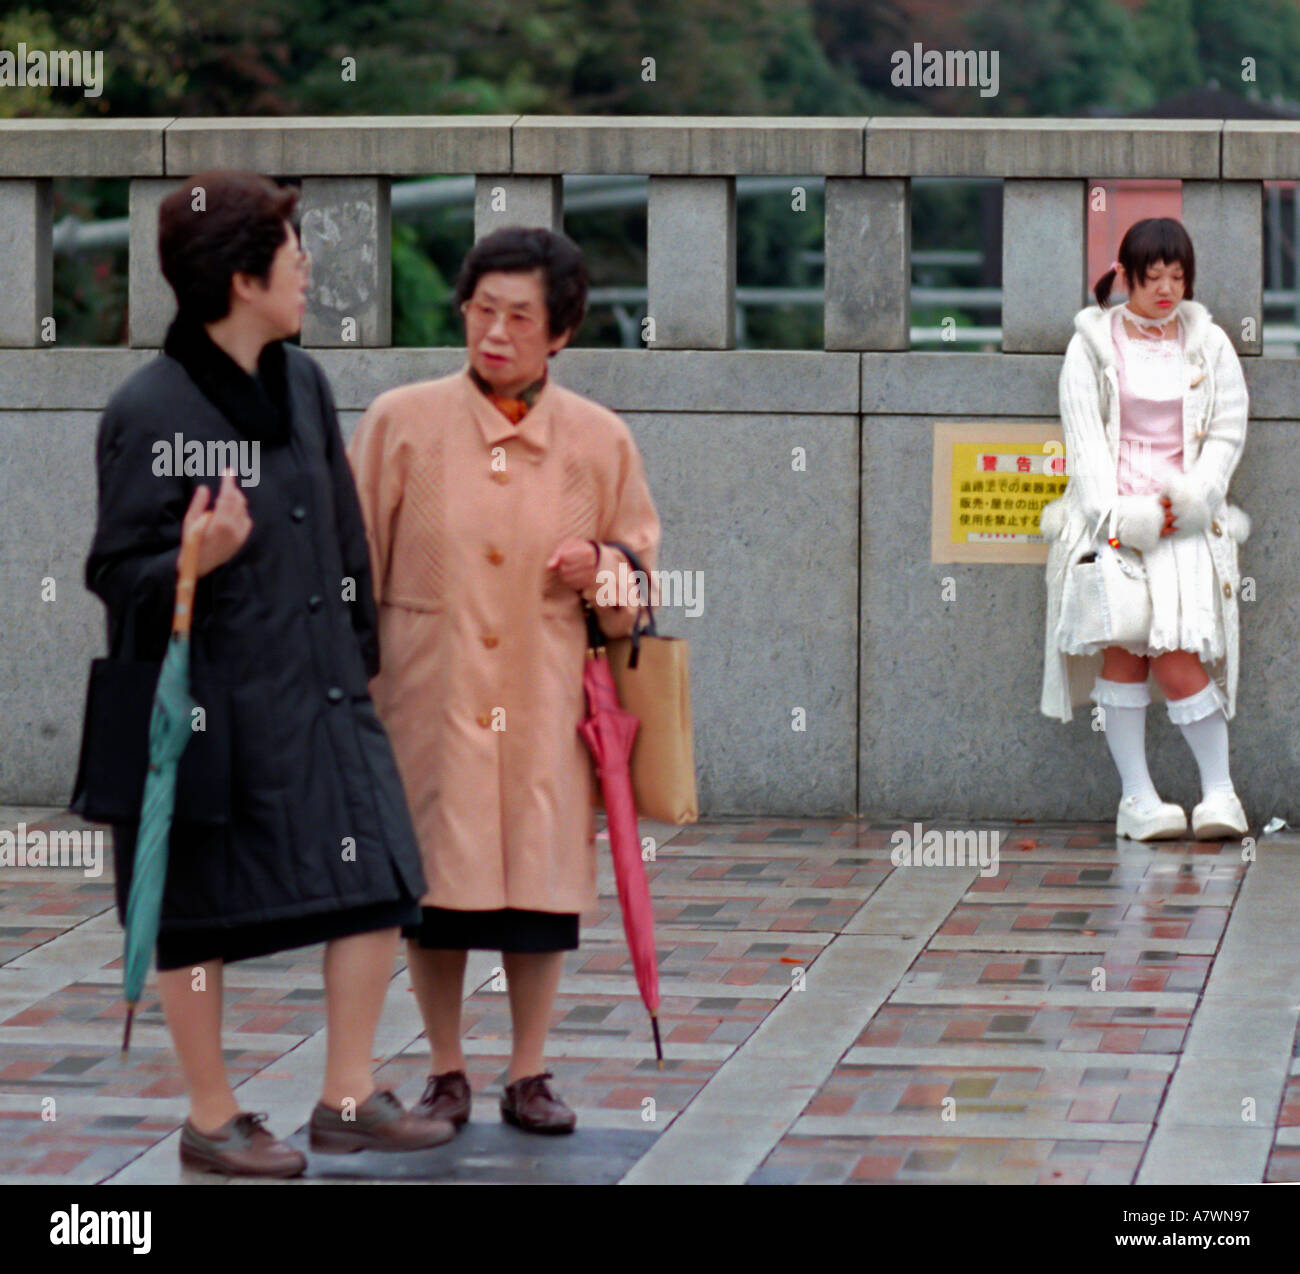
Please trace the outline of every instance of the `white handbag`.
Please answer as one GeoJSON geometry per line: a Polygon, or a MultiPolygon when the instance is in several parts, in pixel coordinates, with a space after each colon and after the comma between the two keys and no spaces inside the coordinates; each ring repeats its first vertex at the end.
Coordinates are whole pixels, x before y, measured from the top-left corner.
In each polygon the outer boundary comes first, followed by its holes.
{"type": "MultiPolygon", "coordinates": [[[[1149,634],[1152,617],[1152,607],[1145,566],[1138,551],[1106,542],[1069,565],[1064,576],[1057,644],[1063,649],[1095,644],[1103,646],[1145,643],[1149,634]]],[[[1108,538],[1115,539],[1117,508],[1111,506],[1108,538]]]]}

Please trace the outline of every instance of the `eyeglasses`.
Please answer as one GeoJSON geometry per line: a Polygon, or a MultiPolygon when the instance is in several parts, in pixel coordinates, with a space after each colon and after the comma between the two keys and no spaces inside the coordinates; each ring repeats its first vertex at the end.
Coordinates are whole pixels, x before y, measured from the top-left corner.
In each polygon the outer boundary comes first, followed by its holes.
{"type": "Polygon", "coordinates": [[[512,335],[525,336],[539,330],[543,320],[535,315],[514,311],[503,312],[480,301],[467,301],[462,304],[461,311],[469,325],[478,329],[494,327],[498,315],[503,316],[507,332],[512,335]]]}

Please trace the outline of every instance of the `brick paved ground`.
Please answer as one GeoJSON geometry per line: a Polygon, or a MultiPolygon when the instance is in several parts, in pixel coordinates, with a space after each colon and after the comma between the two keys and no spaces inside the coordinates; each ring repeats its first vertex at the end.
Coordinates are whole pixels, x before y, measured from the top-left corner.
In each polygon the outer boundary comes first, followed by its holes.
{"type": "MultiPolygon", "coordinates": [[[[996,875],[970,867],[894,867],[889,848],[896,825],[830,820],[727,820],[678,829],[648,825],[659,846],[649,869],[657,916],[666,1068],[656,1069],[607,870],[598,907],[584,918],[582,947],[568,957],[553,1020],[549,1066],[580,1121],[573,1139],[535,1139],[502,1126],[496,1110],[509,1043],[509,1014],[491,953],[472,954],[464,1020],[475,1103],[473,1123],[452,1145],[418,1156],[313,1157],[306,1183],[346,1174],[378,1179],[1126,1184],[1137,1180],[1300,1181],[1300,967],[1284,922],[1300,902],[1300,847],[1294,837],[1265,837],[1248,863],[1238,843],[1133,845],[1096,826],[1005,825],[996,875]]],[[[175,1148],[185,1095],[151,986],[142,1004],[130,1057],[121,1058],[120,943],[109,864],[95,880],[72,868],[0,868],[0,1181],[221,1181],[180,1172],[175,1148]]],[[[274,1129],[300,1143],[322,1070],[324,1010],[319,947],[233,965],[226,970],[225,1052],[245,1108],[268,1111],[274,1129]]],[[[421,1091],[428,1058],[404,965],[398,964],[381,1024],[376,1073],[408,1102],[421,1091]]],[[[68,814],[5,810],[0,827],[85,828],[68,814]]]]}

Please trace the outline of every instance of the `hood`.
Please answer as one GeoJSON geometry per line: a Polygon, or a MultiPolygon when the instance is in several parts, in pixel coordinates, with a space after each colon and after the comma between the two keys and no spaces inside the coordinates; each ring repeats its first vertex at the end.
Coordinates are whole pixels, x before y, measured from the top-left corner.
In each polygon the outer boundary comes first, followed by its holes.
{"type": "MultiPolygon", "coordinates": [[[[1082,335],[1094,357],[1103,367],[1114,365],[1116,356],[1110,327],[1114,307],[1102,308],[1094,304],[1079,311],[1074,318],[1075,330],[1082,335]]],[[[1212,326],[1212,316],[1206,307],[1198,302],[1184,299],[1179,310],[1179,315],[1186,328],[1185,350],[1189,353],[1199,350],[1212,326]]]]}

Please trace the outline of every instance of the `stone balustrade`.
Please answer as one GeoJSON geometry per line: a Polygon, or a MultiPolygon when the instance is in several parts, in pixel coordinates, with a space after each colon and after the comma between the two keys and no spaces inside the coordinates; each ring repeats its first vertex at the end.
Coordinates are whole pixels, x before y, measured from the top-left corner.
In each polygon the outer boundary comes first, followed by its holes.
{"type": "Polygon", "coordinates": [[[302,338],[307,346],[386,347],[391,341],[388,241],[390,182],[406,175],[475,174],[477,233],[512,220],[559,226],[563,217],[561,179],[564,174],[635,174],[649,177],[647,290],[654,349],[734,348],[735,178],[746,174],[825,177],[825,347],[832,351],[904,350],[908,345],[910,278],[910,180],[918,176],[1002,178],[1004,185],[1003,350],[1009,353],[1059,353],[1069,335],[1069,320],[1084,298],[1088,182],[1110,178],[1175,178],[1184,181],[1184,217],[1194,239],[1228,238],[1232,253],[1207,253],[1198,289],[1244,354],[1258,354],[1262,311],[1262,182],[1300,171],[1300,126],[1291,121],[840,118],[452,116],[430,117],[0,121],[0,213],[14,284],[0,296],[0,347],[37,347],[51,304],[50,178],[64,176],[131,178],[130,344],[156,348],[169,318],[171,299],[150,251],[159,198],[179,180],[212,167],[238,167],[303,180],[302,220],[319,279],[302,338]]]}

